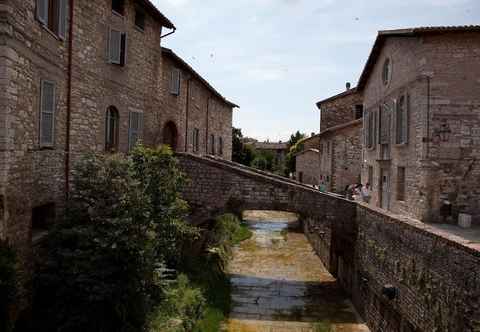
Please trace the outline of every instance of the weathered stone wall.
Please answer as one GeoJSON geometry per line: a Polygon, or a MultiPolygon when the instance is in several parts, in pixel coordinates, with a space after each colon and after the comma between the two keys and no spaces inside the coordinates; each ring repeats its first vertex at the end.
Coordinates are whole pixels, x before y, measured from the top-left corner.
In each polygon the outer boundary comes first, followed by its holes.
{"type": "Polygon", "coordinates": [[[479,153],[480,103],[478,92],[478,77],[480,77],[478,32],[430,35],[422,37],[403,38],[393,37],[387,38],[364,89],[364,105],[366,111],[373,114],[377,113],[380,106],[386,104],[393,108],[394,102],[402,96],[409,96],[409,119],[408,144],[394,145],[394,121],[391,122],[390,162],[379,162],[381,149],[377,141],[371,149],[364,148],[364,163],[362,169],[362,183],[370,181],[372,185],[372,206],[381,206],[381,172],[388,172],[389,195],[385,203],[390,211],[423,220],[436,222],[446,220],[439,214],[443,201],[450,201],[453,206],[452,216],[447,221],[455,222],[459,211],[467,212],[478,216],[479,181],[480,166],[476,161],[479,153]],[[383,64],[388,57],[392,63],[392,72],[390,81],[385,86],[381,76],[383,64]],[[398,197],[398,167],[405,168],[405,198],[398,197]],[[442,142],[435,132],[444,125],[452,131],[447,142],[442,142]],[[368,179],[368,166],[373,167],[373,179],[368,179]]]}
{"type": "Polygon", "coordinates": [[[320,154],[318,150],[312,149],[308,149],[296,155],[296,179],[306,184],[319,185],[319,177],[320,173],[319,170],[320,158],[320,154]]]}
{"type": "Polygon", "coordinates": [[[362,94],[357,92],[356,89],[351,89],[317,104],[321,108],[320,113],[320,133],[332,127],[356,120],[355,113],[355,105],[362,105],[363,101],[362,94]]]}

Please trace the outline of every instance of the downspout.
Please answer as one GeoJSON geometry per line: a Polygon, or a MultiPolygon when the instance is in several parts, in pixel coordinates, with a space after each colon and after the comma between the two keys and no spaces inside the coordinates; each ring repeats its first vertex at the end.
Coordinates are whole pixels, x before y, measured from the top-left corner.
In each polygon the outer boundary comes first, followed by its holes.
{"type": "Polygon", "coordinates": [[[426,155],[426,159],[429,160],[430,156],[430,139],[431,141],[430,132],[430,105],[431,85],[430,78],[431,77],[427,76],[427,121],[426,125],[427,133],[427,138],[426,155]]]}
{"type": "Polygon", "coordinates": [[[68,47],[67,82],[67,98],[66,105],[67,109],[66,120],[66,132],[65,155],[65,195],[67,201],[69,197],[70,183],[69,175],[70,171],[70,144],[71,110],[72,84],[72,69],[73,47],[73,34],[74,4],[74,0],[70,0],[69,5],[69,22],[68,47]]]}
{"type": "Polygon", "coordinates": [[[208,150],[209,142],[209,109],[211,97],[210,95],[207,99],[206,117],[206,153],[208,156],[209,152],[209,148],[208,150]]]}
{"type": "Polygon", "coordinates": [[[189,109],[190,91],[190,83],[192,79],[190,76],[187,81],[186,103],[186,114],[185,133],[185,152],[188,152],[188,131],[189,109]]]}
{"type": "Polygon", "coordinates": [[[176,28],[174,27],[172,31],[163,35],[160,36],[160,40],[175,33],[176,32],[176,28]]]}

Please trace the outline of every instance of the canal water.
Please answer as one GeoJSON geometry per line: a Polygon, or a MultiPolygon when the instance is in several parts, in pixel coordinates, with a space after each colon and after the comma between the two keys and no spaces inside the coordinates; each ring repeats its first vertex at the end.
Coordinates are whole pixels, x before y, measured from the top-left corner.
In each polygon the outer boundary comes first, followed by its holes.
{"type": "Polygon", "coordinates": [[[232,284],[232,309],[225,329],[230,332],[368,332],[368,328],[360,321],[350,302],[313,251],[305,236],[298,227],[296,215],[277,212],[259,211],[249,211],[243,216],[253,233],[253,237],[236,248],[229,270],[232,284]]]}

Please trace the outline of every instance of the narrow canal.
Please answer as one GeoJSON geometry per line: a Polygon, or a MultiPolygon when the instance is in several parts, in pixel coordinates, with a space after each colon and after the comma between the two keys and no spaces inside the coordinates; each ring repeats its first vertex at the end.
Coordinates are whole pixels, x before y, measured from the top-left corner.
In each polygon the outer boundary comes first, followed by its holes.
{"type": "Polygon", "coordinates": [[[350,302],[315,254],[303,233],[296,227],[297,221],[294,215],[285,213],[261,211],[250,211],[245,213],[244,217],[253,233],[253,237],[240,245],[235,251],[233,260],[230,266],[230,272],[233,289],[232,294],[232,310],[227,325],[227,331],[232,332],[365,332],[369,329],[360,322],[350,302]]]}

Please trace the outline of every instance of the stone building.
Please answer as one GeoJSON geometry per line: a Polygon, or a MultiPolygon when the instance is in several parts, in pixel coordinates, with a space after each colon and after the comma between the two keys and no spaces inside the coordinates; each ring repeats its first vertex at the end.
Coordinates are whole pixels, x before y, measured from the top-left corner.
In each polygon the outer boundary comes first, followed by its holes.
{"type": "Polygon", "coordinates": [[[320,155],[319,149],[320,145],[320,135],[312,133],[310,137],[303,139],[298,143],[302,145],[302,150],[295,155],[295,161],[296,179],[301,182],[306,184],[315,185],[320,185],[319,177],[320,155]]]}
{"type": "Polygon", "coordinates": [[[371,183],[373,187],[371,204],[396,213],[410,216],[425,221],[456,221],[458,214],[463,212],[474,216],[474,220],[479,220],[480,212],[480,164],[478,160],[480,153],[480,26],[459,27],[433,27],[380,31],[359,81],[357,90],[364,92],[364,137],[362,181],[371,183]]]}
{"type": "MultiPolygon", "coordinates": [[[[161,39],[170,33],[161,34],[164,29],[175,29],[174,25],[148,0],[104,0],[100,1],[32,0],[4,0],[0,6],[0,76],[1,106],[0,111],[0,239],[6,239],[17,247],[20,257],[30,257],[33,243],[39,238],[62,211],[69,186],[69,178],[73,165],[80,155],[88,151],[127,152],[139,139],[149,144],[169,143],[181,151],[194,151],[205,155],[209,150],[230,160],[231,154],[231,115],[234,105],[223,98],[204,80],[189,67],[179,64],[178,94],[173,95],[172,72],[167,62],[180,63],[172,51],[161,49],[161,39]],[[191,84],[191,107],[186,106],[186,83],[181,77],[187,78],[191,84]],[[211,136],[212,144],[205,144],[211,136]],[[164,61],[169,69],[163,69],[164,61]]],[[[28,269],[28,260],[23,260],[23,268],[28,269]]]]}
{"type": "Polygon", "coordinates": [[[343,194],[346,186],[360,181],[361,166],[362,136],[363,98],[361,93],[355,88],[351,88],[347,82],[347,90],[341,93],[318,102],[317,105],[320,111],[320,125],[321,131],[319,135],[319,145],[318,147],[320,155],[319,168],[319,183],[328,191],[343,194]]]}
{"type": "Polygon", "coordinates": [[[162,63],[161,86],[163,99],[157,111],[150,112],[152,126],[147,129],[149,138],[153,139],[150,144],[164,143],[169,144],[177,151],[184,151],[204,155],[216,155],[231,160],[232,150],[232,115],[233,109],[239,106],[227,100],[189,65],[170,49],[162,48],[162,63]],[[162,128],[159,132],[157,128],[162,128]]]}

